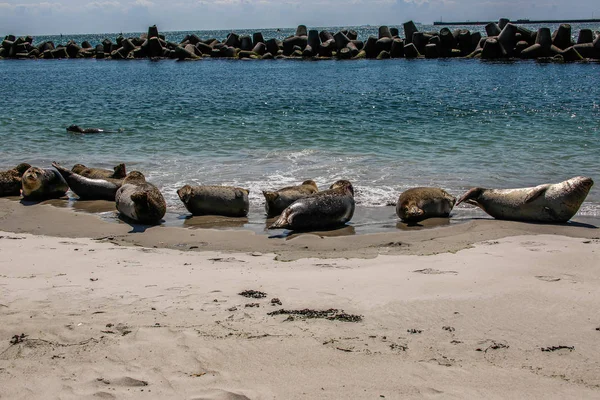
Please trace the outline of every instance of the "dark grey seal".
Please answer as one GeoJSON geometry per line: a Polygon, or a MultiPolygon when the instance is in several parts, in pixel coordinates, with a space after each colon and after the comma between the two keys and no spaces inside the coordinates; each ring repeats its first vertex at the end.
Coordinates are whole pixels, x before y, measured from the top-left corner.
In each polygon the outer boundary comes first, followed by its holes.
{"type": "Polygon", "coordinates": [[[66,128],[67,132],[82,133],[82,134],[95,133],[103,133],[106,131],[105,130],[98,128],[83,128],[77,125],[72,125],[66,128]]]}
{"type": "Polygon", "coordinates": [[[69,170],[61,166],[53,161],[52,166],[58,170],[67,183],[70,189],[81,199],[94,200],[107,200],[114,201],[115,199],[116,192],[122,185],[123,179],[106,178],[100,179],[94,179],[85,177],[69,170]]]}
{"type": "Polygon", "coordinates": [[[318,188],[316,184],[313,180],[305,180],[301,185],[285,187],[275,191],[262,191],[266,201],[265,206],[266,213],[269,217],[276,216],[282,213],[284,209],[291,205],[295,201],[315,193],[318,192],[318,188]]]}
{"type": "Polygon", "coordinates": [[[144,176],[141,172],[135,171],[131,171],[123,181],[122,185],[117,191],[115,197],[116,207],[120,214],[134,221],[144,224],[158,224],[164,216],[166,212],[166,203],[159,189],[146,181],[144,176]]]}
{"type": "Polygon", "coordinates": [[[566,222],[574,216],[587,196],[593,184],[592,178],[578,176],[556,184],[543,184],[535,187],[511,189],[498,189],[472,188],[459,198],[457,205],[463,202],[480,207],[484,211],[496,219],[537,222],[566,222]]]}
{"type": "Polygon", "coordinates": [[[68,185],[60,173],[54,169],[43,169],[36,167],[31,167],[22,175],[22,194],[25,199],[41,200],[61,197],[65,195],[68,189],[68,185]]]}
{"type": "Polygon", "coordinates": [[[354,192],[352,185],[348,180],[340,180],[331,185],[330,189],[316,193],[296,201],[284,210],[281,215],[268,229],[312,230],[327,229],[338,227],[343,225],[351,220],[355,209],[354,192]]]}
{"type": "Polygon", "coordinates": [[[194,215],[217,215],[235,217],[243,217],[248,214],[249,206],[249,202],[248,198],[249,190],[241,188],[229,186],[213,186],[205,185],[195,186],[185,185],[177,191],[180,198],[188,210],[194,215]]]}
{"type": "Polygon", "coordinates": [[[22,176],[31,166],[26,163],[22,163],[12,169],[4,171],[0,171],[0,197],[9,196],[16,196],[20,195],[22,184],[22,176]]]}
{"type": "Polygon", "coordinates": [[[406,190],[400,195],[396,207],[396,213],[403,221],[411,223],[419,222],[428,218],[439,217],[448,217],[456,202],[456,198],[440,188],[428,187],[419,187],[406,190]]]}

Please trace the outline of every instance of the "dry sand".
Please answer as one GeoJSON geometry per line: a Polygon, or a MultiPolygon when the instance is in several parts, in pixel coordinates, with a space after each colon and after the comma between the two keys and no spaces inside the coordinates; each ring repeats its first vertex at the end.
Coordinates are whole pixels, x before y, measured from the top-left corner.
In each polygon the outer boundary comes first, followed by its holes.
{"type": "Polygon", "coordinates": [[[541,225],[491,221],[475,221],[451,227],[398,233],[326,238],[312,234],[284,240],[242,232],[155,227],[136,234],[129,225],[103,222],[94,216],[46,206],[26,206],[0,199],[0,367],[0,399],[144,398],[149,399],[370,399],[441,398],[600,398],[600,233],[595,226],[583,224],[541,225]],[[325,315],[333,319],[267,314],[279,310],[339,310],[325,315]],[[245,290],[263,291],[267,297],[256,299],[237,294],[245,290]],[[271,305],[275,297],[283,304],[271,305]]]}

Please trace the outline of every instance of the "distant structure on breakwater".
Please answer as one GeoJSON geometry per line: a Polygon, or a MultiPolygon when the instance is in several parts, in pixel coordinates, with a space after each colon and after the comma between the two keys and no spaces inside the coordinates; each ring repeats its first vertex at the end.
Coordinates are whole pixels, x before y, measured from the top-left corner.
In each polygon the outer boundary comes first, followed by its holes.
{"type": "MultiPolygon", "coordinates": [[[[600,23],[600,19],[582,19],[560,20],[536,20],[522,19],[518,19],[513,22],[516,24],[561,24],[565,23],[569,24],[582,23],[600,23]]],[[[432,25],[441,26],[453,26],[462,25],[460,26],[469,25],[486,25],[495,21],[454,21],[450,22],[438,21],[434,21],[432,25]]]]}
{"type": "Polygon", "coordinates": [[[202,39],[195,34],[188,35],[179,43],[172,42],[159,32],[155,25],[139,36],[126,38],[119,34],[114,42],[107,38],[94,47],[87,40],[78,45],[74,40],[57,46],[50,40],[33,47],[33,36],[18,37],[7,35],[0,45],[0,58],[23,59],[47,59],[86,58],[120,60],[149,59],[156,61],[161,59],[194,60],[213,58],[262,60],[275,59],[326,60],[411,58],[478,58],[491,60],[504,59],[534,59],[541,62],[570,62],[591,59],[600,60],[600,34],[596,34],[590,29],[581,29],[574,43],[570,24],[561,24],[553,34],[548,27],[533,31],[502,18],[497,22],[486,23],[485,29],[487,36],[464,29],[449,30],[446,26],[439,31],[421,32],[411,20],[403,24],[405,38],[400,38],[398,27],[379,26],[378,37],[372,36],[362,41],[355,30],[342,30],[335,33],[327,31],[308,30],[305,25],[299,25],[294,35],[281,40],[273,38],[265,40],[261,32],[255,32],[252,36],[229,33],[226,40],[222,42],[214,38],[202,39]]]}

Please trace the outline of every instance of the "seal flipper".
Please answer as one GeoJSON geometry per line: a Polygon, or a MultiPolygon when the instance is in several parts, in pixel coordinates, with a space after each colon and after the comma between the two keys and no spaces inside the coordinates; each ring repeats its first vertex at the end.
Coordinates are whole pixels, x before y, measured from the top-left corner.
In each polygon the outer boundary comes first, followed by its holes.
{"type": "Polygon", "coordinates": [[[292,211],[289,207],[284,210],[280,216],[268,229],[287,229],[291,228],[291,226],[288,220],[289,215],[290,215],[292,211]]]}
{"type": "Polygon", "coordinates": [[[76,173],[63,167],[56,162],[52,162],[52,164],[51,165],[61,174],[64,179],[69,179],[67,178],[74,174],[76,173]]]}
{"type": "Polygon", "coordinates": [[[532,189],[532,191],[526,196],[525,200],[525,204],[531,203],[539,197],[545,194],[545,193],[550,186],[550,185],[546,184],[544,185],[540,185],[532,189]]]}
{"type": "Polygon", "coordinates": [[[479,204],[477,200],[482,193],[485,189],[477,187],[469,190],[461,196],[455,204],[456,206],[463,202],[470,204],[479,206],[479,204]]]}

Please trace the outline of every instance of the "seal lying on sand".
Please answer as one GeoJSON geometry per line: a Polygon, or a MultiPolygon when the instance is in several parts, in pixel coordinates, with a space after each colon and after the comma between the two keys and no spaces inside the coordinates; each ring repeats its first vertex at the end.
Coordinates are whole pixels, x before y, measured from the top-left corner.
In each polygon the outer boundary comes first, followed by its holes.
{"type": "Polygon", "coordinates": [[[53,169],[43,169],[35,167],[31,167],[23,174],[22,181],[22,194],[25,199],[31,199],[40,200],[61,197],[65,195],[68,189],[68,185],[59,172],[53,169]]]}
{"type": "Polygon", "coordinates": [[[316,184],[313,180],[306,180],[301,185],[295,186],[285,187],[276,191],[262,191],[266,201],[265,206],[266,213],[269,217],[281,214],[283,210],[297,200],[318,192],[318,188],[316,184]]]}
{"type": "Polygon", "coordinates": [[[396,207],[396,213],[402,220],[410,223],[417,222],[434,217],[448,217],[457,199],[444,190],[439,188],[429,187],[419,187],[406,190],[400,195],[396,207]]]}
{"type": "Polygon", "coordinates": [[[234,217],[242,217],[247,216],[249,208],[249,202],[248,198],[249,190],[230,186],[195,186],[185,185],[177,191],[180,198],[188,210],[194,215],[218,215],[234,217]]]}
{"type": "Polygon", "coordinates": [[[14,168],[6,171],[0,171],[0,197],[9,196],[16,196],[20,195],[20,191],[22,186],[22,176],[31,166],[26,163],[22,163],[14,168]]]}
{"type": "Polygon", "coordinates": [[[126,169],[125,164],[121,163],[114,167],[113,171],[106,169],[93,168],[89,168],[84,165],[80,164],[75,164],[71,170],[71,171],[88,178],[96,179],[113,178],[117,179],[121,179],[126,177],[126,169]]]}
{"type": "Polygon", "coordinates": [[[347,223],[352,217],[355,209],[354,192],[352,185],[348,180],[340,180],[331,185],[329,190],[321,191],[296,201],[284,210],[281,215],[268,229],[276,229],[281,228],[295,230],[312,230],[333,228],[347,223]]]}
{"type": "Polygon", "coordinates": [[[545,184],[534,187],[513,189],[495,189],[473,188],[468,191],[458,200],[457,205],[463,202],[477,206],[494,218],[507,220],[541,222],[566,222],[574,216],[585,199],[593,185],[593,179],[579,176],[556,184],[545,184]]]}
{"type": "Polygon", "coordinates": [[[67,132],[82,133],[86,134],[87,133],[103,133],[106,131],[105,130],[98,128],[83,128],[77,125],[72,125],[67,128],[66,127],[67,132]]]}
{"type": "Polygon", "coordinates": [[[95,200],[107,200],[114,201],[115,199],[116,192],[122,185],[123,179],[106,178],[100,179],[93,179],[82,176],[65,168],[53,161],[52,166],[58,170],[67,183],[70,189],[78,196],[82,199],[95,200]]]}
{"type": "Polygon", "coordinates": [[[132,220],[145,224],[157,224],[164,216],[166,212],[166,203],[161,193],[157,187],[151,184],[146,182],[144,175],[140,172],[136,171],[131,171],[123,181],[122,185],[117,191],[115,196],[116,206],[117,210],[123,215],[132,220]]]}

